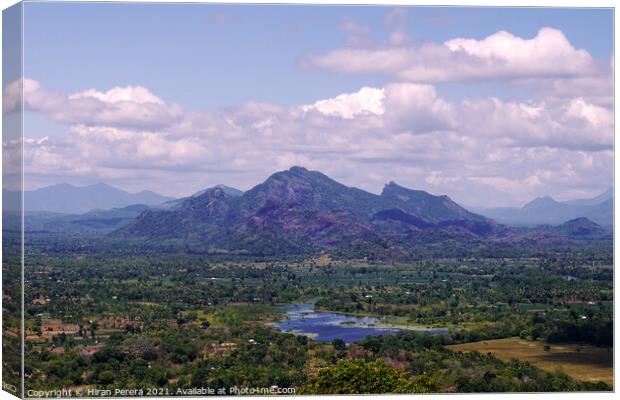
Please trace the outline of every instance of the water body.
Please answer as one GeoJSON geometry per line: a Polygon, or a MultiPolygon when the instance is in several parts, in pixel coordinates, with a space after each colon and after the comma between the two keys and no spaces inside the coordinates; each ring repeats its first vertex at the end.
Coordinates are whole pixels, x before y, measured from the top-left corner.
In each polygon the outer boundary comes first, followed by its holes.
{"type": "MultiPolygon", "coordinates": [[[[372,316],[361,317],[324,311],[315,311],[313,303],[301,303],[282,308],[286,313],[283,320],[276,324],[277,328],[283,331],[301,335],[305,335],[319,341],[330,342],[336,339],[342,339],[348,344],[362,340],[367,337],[400,332],[403,328],[391,326],[372,316]]],[[[447,333],[447,330],[441,329],[432,330],[416,329],[417,330],[435,334],[447,333]]]]}

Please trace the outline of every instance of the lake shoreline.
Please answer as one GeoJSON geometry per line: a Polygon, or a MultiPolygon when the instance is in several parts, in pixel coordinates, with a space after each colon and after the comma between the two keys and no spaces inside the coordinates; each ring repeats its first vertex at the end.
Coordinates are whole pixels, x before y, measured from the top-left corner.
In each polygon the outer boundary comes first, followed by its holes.
{"type": "Polygon", "coordinates": [[[280,321],[269,324],[282,331],[307,336],[319,341],[331,341],[337,339],[341,339],[348,343],[356,342],[371,336],[376,336],[404,331],[414,331],[433,334],[439,334],[448,333],[447,329],[430,328],[425,326],[421,326],[401,324],[395,324],[379,320],[375,315],[358,315],[319,309],[315,309],[315,302],[304,302],[278,308],[284,312],[280,321]]]}

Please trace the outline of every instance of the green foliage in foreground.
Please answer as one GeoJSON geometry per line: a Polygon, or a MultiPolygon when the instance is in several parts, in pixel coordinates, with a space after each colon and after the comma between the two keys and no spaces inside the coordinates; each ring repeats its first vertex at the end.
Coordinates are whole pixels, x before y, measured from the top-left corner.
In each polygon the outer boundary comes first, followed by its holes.
{"type": "Polygon", "coordinates": [[[403,373],[386,365],[380,359],[369,363],[362,359],[342,360],[332,367],[321,369],[317,376],[311,377],[301,389],[300,394],[374,394],[397,393],[431,393],[438,391],[438,385],[430,378],[423,375],[411,380],[407,379],[403,373]]]}

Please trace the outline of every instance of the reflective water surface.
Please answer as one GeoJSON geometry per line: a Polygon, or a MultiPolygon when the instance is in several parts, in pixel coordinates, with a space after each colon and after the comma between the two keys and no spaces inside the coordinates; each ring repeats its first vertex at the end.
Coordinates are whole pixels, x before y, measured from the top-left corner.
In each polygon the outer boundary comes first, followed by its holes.
{"type": "MultiPolygon", "coordinates": [[[[316,340],[329,342],[338,339],[342,339],[348,344],[362,340],[368,336],[399,332],[403,328],[388,325],[376,317],[367,316],[362,317],[315,310],[313,303],[301,303],[281,308],[285,311],[285,317],[275,325],[283,331],[311,337],[316,340]]],[[[422,331],[436,334],[447,333],[447,329],[424,330],[422,331]]]]}

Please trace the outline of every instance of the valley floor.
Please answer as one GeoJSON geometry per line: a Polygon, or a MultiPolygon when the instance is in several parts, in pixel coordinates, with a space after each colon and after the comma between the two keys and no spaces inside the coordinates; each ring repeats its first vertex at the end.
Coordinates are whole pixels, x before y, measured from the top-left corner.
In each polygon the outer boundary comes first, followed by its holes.
{"type": "MultiPolygon", "coordinates": [[[[612,388],[613,321],[613,263],[607,252],[567,252],[547,256],[516,258],[458,258],[400,262],[378,260],[314,258],[292,259],[215,258],[190,255],[165,255],[111,257],[107,254],[35,253],[26,267],[26,368],[29,388],[38,390],[66,388],[122,389],[160,387],[175,393],[177,389],[251,387],[295,388],[299,394],[370,393],[608,391],[612,388]],[[339,331],[327,322],[316,335],[298,335],[277,329],[279,321],[296,322],[286,315],[286,306],[312,303],[318,312],[299,308],[300,319],[320,316],[328,322],[339,321],[339,331]],[[345,329],[373,331],[377,336],[342,336],[345,329]],[[412,331],[425,326],[433,331],[412,331]],[[376,380],[379,375],[390,380],[376,380]]],[[[18,318],[5,320],[6,328],[19,324],[18,318]]],[[[302,331],[294,324],[288,328],[296,333],[302,331]]]]}

